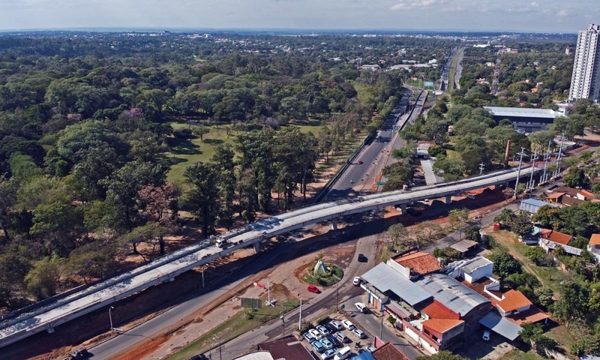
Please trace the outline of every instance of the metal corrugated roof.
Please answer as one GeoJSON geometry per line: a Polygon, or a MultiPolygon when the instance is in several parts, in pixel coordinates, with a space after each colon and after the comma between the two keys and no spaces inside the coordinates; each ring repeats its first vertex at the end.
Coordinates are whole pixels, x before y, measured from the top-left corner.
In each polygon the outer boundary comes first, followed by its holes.
{"type": "Polygon", "coordinates": [[[463,316],[467,315],[470,311],[482,304],[489,303],[489,300],[473,290],[445,274],[433,274],[415,282],[420,286],[438,301],[453,311],[463,316]]]}
{"type": "Polygon", "coordinates": [[[391,291],[410,305],[413,306],[432,297],[430,294],[419,286],[408,279],[385,263],[381,263],[375,267],[363,275],[362,274],[362,279],[369,283],[383,293],[391,291]]]}
{"type": "Polygon", "coordinates": [[[522,204],[526,204],[538,207],[541,207],[546,205],[551,206],[556,206],[556,204],[554,204],[540,200],[532,198],[528,198],[530,199],[525,199],[521,201],[522,204]]]}
{"type": "Polygon", "coordinates": [[[557,117],[562,116],[562,114],[553,110],[549,109],[522,108],[516,107],[502,107],[484,106],[483,108],[491,113],[495,116],[502,117],[502,116],[511,117],[520,117],[543,118],[554,119],[557,117]]]}
{"type": "Polygon", "coordinates": [[[493,262],[482,256],[478,256],[466,262],[464,266],[462,266],[462,268],[463,272],[469,274],[478,269],[485,266],[490,266],[488,265],[493,264],[493,262]]]}
{"type": "Polygon", "coordinates": [[[501,316],[495,312],[490,312],[482,318],[479,322],[480,324],[489,329],[511,341],[515,340],[519,335],[519,334],[522,329],[519,325],[501,316]]]}

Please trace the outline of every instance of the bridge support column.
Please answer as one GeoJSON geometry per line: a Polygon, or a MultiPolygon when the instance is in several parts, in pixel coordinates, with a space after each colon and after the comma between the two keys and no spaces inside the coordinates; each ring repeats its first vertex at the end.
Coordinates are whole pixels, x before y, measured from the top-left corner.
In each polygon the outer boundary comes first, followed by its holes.
{"type": "Polygon", "coordinates": [[[253,247],[255,252],[257,255],[260,251],[261,247],[261,244],[262,243],[258,242],[253,245],[253,247]]]}
{"type": "Polygon", "coordinates": [[[50,327],[46,329],[47,333],[51,334],[54,333],[55,329],[52,327],[50,327]]]}
{"type": "Polygon", "coordinates": [[[407,211],[407,204],[405,203],[401,204],[400,203],[399,207],[402,215],[405,215],[407,211]]]}
{"type": "Polygon", "coordinates": [[[447,204],[451,204],[452,202],[452,197],[453,196],[449,195],[445,197],[445,203],[447,204]]]}
{"type": "Polygon", "coordinates": [[[332,221],[330,225],[330,230],[333,230],[334,231],[338,229],[337,224],[337,222],[336,221],[332,221]]]}

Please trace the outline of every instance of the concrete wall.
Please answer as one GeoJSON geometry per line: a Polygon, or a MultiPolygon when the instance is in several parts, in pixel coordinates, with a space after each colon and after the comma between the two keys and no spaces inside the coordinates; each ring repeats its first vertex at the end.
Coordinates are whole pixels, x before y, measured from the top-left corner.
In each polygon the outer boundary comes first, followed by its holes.
{"type": "Polygon", "coordinates": [[[477,269],[471,273],[470,274],[464,273],[465,280],[470,283],[476,282],[477,281],[483,278],[490,277],[492,276],[493,270],[493,263],[491,263],[477,269]]]}
{"type": "Polygon", "coordinates": [[[390,259],[385,263],[389,266],[400,273],[401,274],[408,279],[410,279],[410,269],[401,265],[392,259],[390,259]]]}

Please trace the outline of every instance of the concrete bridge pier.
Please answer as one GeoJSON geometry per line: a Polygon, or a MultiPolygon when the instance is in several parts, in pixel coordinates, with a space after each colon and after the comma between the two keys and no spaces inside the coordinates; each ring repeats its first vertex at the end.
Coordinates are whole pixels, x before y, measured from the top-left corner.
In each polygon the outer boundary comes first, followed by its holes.
{"type": "Polygon", "coordinates": [[[402,215],[405,215],[407,211],[407,204],[405,203],[403,203],[398,206],[397,205],[397,209],[399,206],[402,215]]]}
{"type": "Polygon", "coordinates": [[[50,327],[46,329],[47,333],[51,334],[54,333],[55,329],[52,327],[50,327]]]}
{"type": "Polygon", "coordinates": [[[451,195],[447,195],[445,198],[445,203],[447,204],[451,204],[452,202],[452,197],[451,195]]]}
{"type": "Polygon", "coordinates": [[[332,221],[330,225],[330,230],[334,231],[338,229],[337,227],[337,223],[336,221],[332,221]]]}
{"type": "Polygon", "coordinates": [[[261,244],[262,243],[258,242],[253,245],[253,247],[255,252],[257,255],[260,251],[261,247],[261,244]]]}

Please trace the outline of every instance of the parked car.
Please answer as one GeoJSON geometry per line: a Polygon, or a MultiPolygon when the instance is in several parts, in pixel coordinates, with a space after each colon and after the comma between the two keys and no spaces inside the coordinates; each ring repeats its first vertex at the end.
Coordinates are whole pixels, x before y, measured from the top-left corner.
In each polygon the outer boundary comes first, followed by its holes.
{"type": "Polygon", "coordinates": [[[342,331],[335,333],[333,336],[341,343],[350,343],[352,342],[351,339],[346,336],[343,331],[342,331]]]}
{"type": "Polygon", "coordinates": [[[310,343],[311,342],[318,339],[315,338],[310,332],[311,331],[306,331],[308,332],[303,333],[303,335],[302,335],[305,340],[310,343]]]}
{"type": "Polygon", "coordinates": [[[338,351],[335,355],[334,358],[334,360],[344,360],[348,358],[352,353],[351,347],[347,346],[338,351]]]}
{"type": "Polygon", "coordinates": [[[367,262],[368,260],[368,259],[364,254],[360,253],[358,255],[358,261],[361,262],[367,262]]]}
{"type": "Polygon", "coordinates": [[[318,325],[317,327],[316,325],[316,330],[317,330],[324,336],[329,335],[330,333],[330,332],[326,327],[322,325],[318,325]]]}
{"type": "Polygon", "coordinates": [[[355,276],[353,279],[353,285],[355,286],[359,286],[361,283],[361,278],[359,276],[355,276]]]}
{"type": "Polygon", "coordinates": [[[348,320],[344,320],[343,319],[342,324],[346,330],[352,330],[356,328],[354,324],[348,320]]]}
{"type": "Polygon", "coordinates": [[[366,334],[361,330],[357,328],[355,328],[351,330],[359,339],[363,339],[367,338],[366,334]]]}
{"type": "Polygon", "coordinates": [[[320,341],[326,349],[333,349],[334,347],[334,343],[333,343],[328,339],[329,338],[323,337],[320,341]]]}
{"type": "Polygon", "coordinates": [[[325,323],[321,324],[328,329],[331,334],[336,332],[337,330],[337,328],[333,326],[330,322],[325,323]]]}
{"type": "Polygon", "coordinates": [[[312,293],[319,294],[321,293],[321,290],[319,289],[314,285],[308,285],[307,290],[312,293]]]}
{"type": "Polygon", "coordinates": [[[377,349],[376,347],[372,345],[367,345],[369,346],[364,347],[364,350],[368,352],[372,353],[377,349]]]}
{"type": "Polygon", "coordinates": [[[360,302],[356,302],[358,303],[355,303],[355,306],[358,311],[362,313],[366,313],[368,312],[368,308],[367,307],[364,303],[360,302]]]}
{"type": "Polygon", "coordinates": [[[311,329],[308,331],[312,337],[316,340],[320,339],[322,336],[322,335],[318,330],[314,329],[311,329]]]}
{"type": "Polygon", "coordinates": [[[317,353],[323,353],[326,349],[322,343],[318,340],[311,342],[311,345],[313,348],[317,353]]]}
{"type": "Polygon", "coordinates": [[[334,347],[340,347],[342,344],[337,338],[332,335],[330,335],[326,337],[329,341],[333,343],[334,347]]]}
{"type": "Polygon", "coordinates": [[[331,326],[337,330],[342,330],[344,328],[342,324],[339,321],[335,320],[331,320],[329,323],[331,326]]]}
{"type": "Polygon", "coordinates": [[[328,349],[320,355],[320,358],[324,360],[331,359],[335,356],[336,352],[337,352],[336,349],[328,349]]]}
{"type": "Polygon", "coordinates": [[[491,335],[489,330],[484,330],[482,337],[482,340],[485,341],[490,341],[490,339],[491,335]]]}

